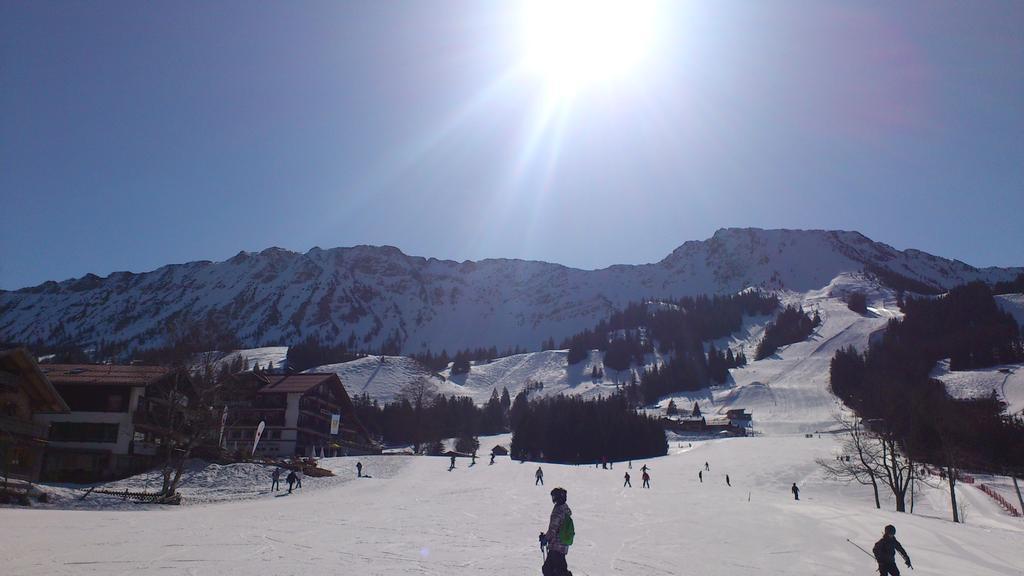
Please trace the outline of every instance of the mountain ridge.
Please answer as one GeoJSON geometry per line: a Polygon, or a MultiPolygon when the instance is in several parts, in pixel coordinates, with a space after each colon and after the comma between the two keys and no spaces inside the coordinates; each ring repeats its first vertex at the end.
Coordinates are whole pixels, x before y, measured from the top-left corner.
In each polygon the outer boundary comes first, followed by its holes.
{"type": "Polygon", "coordinates": [[[405,353],[486,346],[535,348],[544,338],[562,338],[592,325],[616,308],[646,298],[675,298],[689,295],[730,293],[749,288],[804,291],[825,286],[840,272],[872,272],[938,291],[972,280],[996,281],[1013,279],[1023,268],[979,268],[912,249],[901,251],[852,231],[722,228],[707,240],[687,241],[657,262],[584,270],[542,261],[496,258],[462,262],[408,255],[393,246],[314,247],[302,254],[273,246],[258,252],[241,252],[222,262],[204,260],[167,265],[146,273],[115,272],[104,278],[94,274],[0,293],[0,339],[28,343],[122,343],[141,348],[165,345],[184,332],[234,336],[245,346],[294,342],[310,336],[363,349],[391,348],[405,353]]]}

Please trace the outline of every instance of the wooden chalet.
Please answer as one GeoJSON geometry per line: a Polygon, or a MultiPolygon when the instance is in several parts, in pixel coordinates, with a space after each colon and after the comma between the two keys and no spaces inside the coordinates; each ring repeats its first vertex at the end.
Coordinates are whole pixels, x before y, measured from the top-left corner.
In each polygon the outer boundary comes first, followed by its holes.
{"type": "Polygon", "coordinates": [[[33,356],[22,348],[0,351],[0,475],[4,480],[11,478],[36,482],[41,474],[48,434],[48,424],[34,421],[35,416],[41,414],[68,414],[69,408],[47,377],[40,369],[33,356]]]}
{"type": "Polygon", "coordinates": [[[40,368],[69,407],[71,412],[60,414],[36,414],[34,420],[49,427],[48,444],[42,475],[45,480],[85,482],[127,475],[153,465],[157,452],[153,431],[146,433],[146,391],[172,375],[171,369],[154,366],[74,364],[42,364],[40,368]]]}
{"type": "Polygon", "coordinates": [[[335,456],[381,453],[380,449],[356,416],[353,404],[337,374],[331,373],[278,375],[255,371],[233,375],[225,402],[227,409],[222,447],[248,455],[252,450],[259,423],[264,421],[265,427],[254,454],[271,457],[312,456],[316,455],[335,456]]]}

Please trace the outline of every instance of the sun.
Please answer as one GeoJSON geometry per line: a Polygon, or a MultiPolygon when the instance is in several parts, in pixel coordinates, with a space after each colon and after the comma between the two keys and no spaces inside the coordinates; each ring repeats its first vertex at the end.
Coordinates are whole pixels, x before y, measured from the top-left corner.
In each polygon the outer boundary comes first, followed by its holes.
{"type": "Polygon", "coordinates": [[[551,95],[561,98],[572,96],[584,88],[621,78],[633,69],[648,55],[656,35],[657,22],[655,2],[647,0],[528,0],[524,8],[522,37],[525,69],[543,78],[551,95]]]}

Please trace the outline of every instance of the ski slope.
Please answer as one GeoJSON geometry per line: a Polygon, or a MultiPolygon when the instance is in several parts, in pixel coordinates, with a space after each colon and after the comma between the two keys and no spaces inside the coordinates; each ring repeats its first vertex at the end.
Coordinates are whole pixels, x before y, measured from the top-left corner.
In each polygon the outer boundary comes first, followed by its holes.
{"type": "MultiPolygon", "coordinates": [[[[544,529],[551,506],[548,489],[559,484],[568,490],[578,537],[567,558],[574,575],[676,575],[733,576],[737,573],[796,576],[844,575],[865,576],[874,572],[874,562],[845,539],[869,549],[887,523],[895,524],[919,575],[1019,576],[1024,563],[1024,521],[1004,515],[973,488],[960,489],[967,506],[967,525],[949,523],[944,491],[921,493],[913,515],[874,509],[868,489],[822,481],[813,458],[831,458],[836,441],[824,437],[753,437],[671,445],[670,456],[645,461],[651,468],[652,490],[640,489],[640,461],[633,462],[633,488],[622,488],[623,462],[610,469],[544,464],[546,487],[534,487],[535,463],[520,464],[501,457],[492,467],[481,457],[472,468],[464,458],[448,473],[446,458],[393,456],[361,457],[370,479],[354,479],[355,458],[325,459],[324,464],[345,476],[327,485],[307,477],[303,490],[283,497],[268,493],[269,479],[245,501],[166,508],[138,505],[136,511],[0,509],[0,537],[17,545],[0,547],[0,562],[6,574],[25,576],[48,574],[104,575],[115,574],[277,575],[350,574],[465,576],[476,575],[515,576],[540,573],[541,555],[535,538],[544,529]],[[794,502],[788,490],[793,481],[802,486],[801,501],[794,502]],[[696,474],[706,460],[711,468],[700,484],[696,474]],[[731,476],[732,487],[725,486],[724,474],[731,476]]],[[[508,443],[508,436],[483,439],[482,454],[495,442],[508,443]]]]}
{"type": "Polygon", "coordinates": [[[741,346],[750,361],[745,367],[730,370],[731,381],[725,385],[695,392],[675,395],[662,401],[659,406],[664,408],[671,399],[681,408],[687,408],[697,401],[705,415],[725,414],[728,409],[743,408],[752,413],[754,429],[767,434],[804,433],[830,429],[834,424],[834,416],[841,410],[841,404],[829,389],[829,365],[836,351],[851,345],[860,351],[866,348],[872,335],[884,329],[889,319],[901,315],[895,303],[895,294],[872,283],[858,275],[840,275],[824,288],[805,293],[784,295],[783,304],[801,305],[808,312],[816,310],[823,321],[808,340],[783,347],[772,356],[758,361],[753,361],[755,349],[764,329],[746,328],[747,339],[723,342],[736,348],[741,346]],[[863,291],[868,297],[869,304],[868,313],[863,315],[849,310],[842,298],[852,291],[863,291]]]}
{"type": "Polygon", "coordinates": [[[949,368],[949,359],[937,363],[930,376],[943,382],[948,393],[953,397],[967,399],[987,396],[994,391],[1007,405],[1007,412],[1013,414],[1020,413],[1024,408],[1024,364],[1011,364],[987,368],[952,372],[949,368]]]}

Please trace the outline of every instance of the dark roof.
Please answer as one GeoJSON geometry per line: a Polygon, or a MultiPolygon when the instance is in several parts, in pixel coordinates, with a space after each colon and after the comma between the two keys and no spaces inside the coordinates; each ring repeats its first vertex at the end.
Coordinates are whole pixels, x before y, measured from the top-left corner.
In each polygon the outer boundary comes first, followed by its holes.
{"type": "Polygon", "coordinates": [[[168,368],[157,366],[113,365],[78,364],[44,364],[39,367],[53,383],[59,385],[115,385],[146,386],[166,376],[172,371],[168,368]]]}
{"type": "Polygon", "coordinates": [[[336,373],[316,373],[314,374],[298,374],[279,376],[270,375],[270,383],[259,390],[260,394],[271,393],[303,393],[323,383],[333,379],[341,383],[336,373]]]}
{"type": "Polygon", "coordinates": [[[24,389],[32,403],[32,410],[39,412],[52,412],[65,413],[70,411],[68,406],[47,377],[40,369],[34,358],[23,348],[0,351],[0,370],[14,374],[19,374],[23,376],[22,381],[28,386],[24,389]]]}

